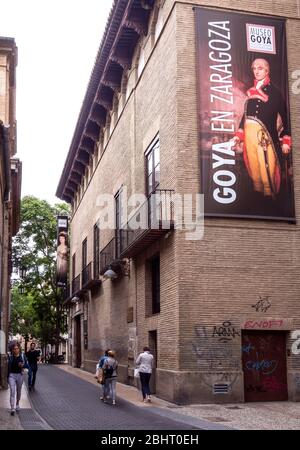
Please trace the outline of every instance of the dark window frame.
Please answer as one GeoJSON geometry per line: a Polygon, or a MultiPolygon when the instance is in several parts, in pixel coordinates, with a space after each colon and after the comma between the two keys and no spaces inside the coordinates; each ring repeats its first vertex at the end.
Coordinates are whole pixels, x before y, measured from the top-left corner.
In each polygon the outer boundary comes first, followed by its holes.
{"type": "Polygon", "coordinates": [[[82,270],[84,270],[86,268],[87,264],[87,239],[86,237],[82,243],[82,270]]]}
{"type": "Polygon", "coordinates": [[[121,187],[117,192],[115,195],[115,248],[115,258],[118,258],[121,252],[121,245],[122,233],[121,228],[122,222],[121,224],[122,212],[122,205],[121,200],[122,196],[123,186],[121,186],[121,187]]]}
{"type": "Polygon", "coordinates": [[[76,253],[74,253],[72,257],[72,280],[74,280],[76,275],[76,253]]]}
{"type": "Polygon", "coordinates": [[[147,197],[156,191],[160,184],[160,139],[158,134],[151,143],[145,153],[145,167],[146,187],[146,191],[147,197]],[[156,177],[157,172],[159,175],[158,180],[156,177]]]}
{"type": "Polygon", "coordinates": [[[161,313],[160,312],[160,289],[161,285],[160,280],[160,256],[161,255],[157,254],[148,262],[150,262],[151,284],[151,299],[152,315],[161,313]]]}
{"type": "Polygon", "coordinates": [[[94,278],[98,278],[100,270],[100,229],[97,222],[94,226],[93,235],[93,239],[94,267],[93,266],[94,272],[94,278]]]}

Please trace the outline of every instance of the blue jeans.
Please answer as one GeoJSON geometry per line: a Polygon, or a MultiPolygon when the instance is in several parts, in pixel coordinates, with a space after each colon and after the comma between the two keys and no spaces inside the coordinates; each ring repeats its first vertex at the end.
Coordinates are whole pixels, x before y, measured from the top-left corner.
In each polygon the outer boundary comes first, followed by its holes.
{"type": "Polygon", "coordinates": [[[28,374],[28,385],[29,387],[33,387],[35,383],[36,378],[36,374],[38,369],[37,365],[29,365],[28,374]]]}
{"type": "Polygon", "coordinates": [[[8,381],[9,381],[10,393],[10,400],[11,410],[15,409],[15,402],[17,406],[18,405],[21,397],[21,393],[23,381],[23,374],[11,373],[10,373],[8,381]]]}
{"type": "Polygon", "coordinates": [[[140,376],[141,385],[142,389],[142,394],[144,399],[145,399],[147,395],[151,395],[149,383],[150,381],[151,373],[149,373],[139,372],[140,376]]]}
{"type": "Polygon", "coordinates": [[[117,400],[116,399],[116,381],[117,383],[116,377],[111,377],[113,378],[109,378],[105,379],[105,387],[106,395],[110,394],[112,398],[113,401],[117,400]]]}

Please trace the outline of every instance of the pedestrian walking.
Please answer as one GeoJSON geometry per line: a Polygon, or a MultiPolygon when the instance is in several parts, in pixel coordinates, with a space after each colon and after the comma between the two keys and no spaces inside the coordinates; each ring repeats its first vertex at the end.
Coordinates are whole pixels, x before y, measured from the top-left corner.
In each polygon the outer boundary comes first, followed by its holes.
{"type": "MultiPolygon", "coordinates": [[[[118,362],[115,357],[115,353],[113,350],[109,350],[108,353],[108,357],[104,362],[103,366],[103,370],[105,377],[105,393],[110,392],[112,397],[112,404],[116,406],[116,390],[117,374],[118,362]]],[[[102,400],[106,403],[107,403],[107,399],[102,400]]]]}
{"type": "Polygon", "coordinates": [[[105,383],[105,377],[103,369],[103,366],[105,362],[108,358],[108,354],[109,350],[107,349],[104,354],[100,359],[98,365],[98,382],[101,384],[102,388],[102,395],[99,399],[103,401],[110,397],[109,396],[110,392],[108,391],[107,390],[107,386],[105,383]]]}
{"type": "Polygon", "coordinates": [[[150,348],[147,346],[145,346],[142,353],[140,353],[136,361],[136,363],[138,366],[142,390],[143,402],[151,402],[151,394],[149,385],[152,371],[153,367],[153,360],[154,360],[153,356],[150,352],[150,348]]]}
{"type": "Polygon", "coordinates": [[[21,392],[24,379],[23,377],[24,369],[28,367],[28,362],[25,354],[21,352],[21,347],[19,343],[14,343],[12,347],[11,354],[8,358],[8,381],[10,389],[10,397],[11,415],[14,416],[15,412],[19,412],[20,408],[19,404],[21,396],[21,392]]]}
{"type": "Polygon", "coordinates": [[[30,392],[33,387],[34,389],[36,379],[36,375],[38,368],[38,362],[40,359],[40,350],[36,350],[36,345],[33,341],[30,345],[30,348],[28,352],[26,352],[26,356],[28,361],[29,366],[28,373],[28,385],[30,392]]]}

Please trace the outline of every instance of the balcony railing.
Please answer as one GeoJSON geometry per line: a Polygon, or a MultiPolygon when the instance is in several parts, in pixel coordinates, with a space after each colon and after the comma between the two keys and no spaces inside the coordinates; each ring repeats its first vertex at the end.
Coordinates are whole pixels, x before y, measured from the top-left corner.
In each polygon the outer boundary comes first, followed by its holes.
{"type": "Polygon", "coordinates": [[[101,284],[101,280],[99,280],[98,275],[94,274],[94,269],[93,271],[94,264],[91,262],[83,269],[82,274],[82,289],[88,289],[101,284]]]}
{"type": "Polygon", "coordinates": [[[109,267],[112,262],[115,258],[116,251],[115,248],[115,238],[113,238],[100,252],[100,274],[103,275],[109,267]]]}
{"type": "Polygon", "coordinates": [[[63,302],[65,302],[69,300],[71,295],[71,287],[69,283],[63,291],[63,302]]]}
{"type": "Polygon", "coordinates": [[[147,200],[134,214],[127,223],[125,228],[117,231],[120,237],[119,243],[120,247],[120,258],[130,258],[135,256],[170,230],[174,228],[174,217],[173,190],[161,190],[159,189],[149,196],[147,200]]]}
{"type": "Polygon", "coordinates": [[[72,280],[72,294],[73,296],[80,292],[81,289],[80,282],[81,275],[79,274],[77,277],[72,280]]]}

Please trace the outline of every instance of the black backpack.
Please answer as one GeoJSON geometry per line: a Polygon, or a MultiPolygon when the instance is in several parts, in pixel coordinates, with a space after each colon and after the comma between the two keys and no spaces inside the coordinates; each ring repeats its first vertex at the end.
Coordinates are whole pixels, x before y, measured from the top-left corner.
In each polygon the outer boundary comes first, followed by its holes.
{"type": "Polygon", "coordinates": [[[113,374],[114,370],[114,367],[113,366],[109,366],[105,368],[105,377],[107,378],[111,378],[113,374]]]}

